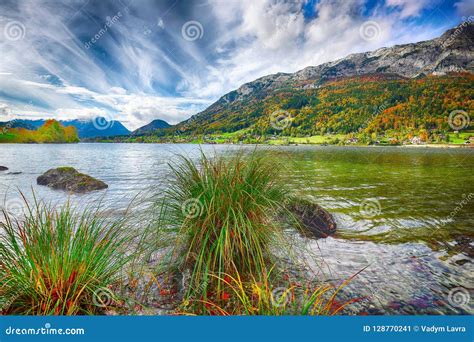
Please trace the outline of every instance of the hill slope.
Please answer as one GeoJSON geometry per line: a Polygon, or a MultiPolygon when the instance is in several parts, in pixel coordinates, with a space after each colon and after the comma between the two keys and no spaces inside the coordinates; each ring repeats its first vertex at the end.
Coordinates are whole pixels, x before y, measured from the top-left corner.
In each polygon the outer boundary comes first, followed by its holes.
{"type": "Polygon", "coordinates": [[[280,73],[263,77],[246,84],[222,97],[204,111],[177,125],[176,130],[183,134],[203,134],[233,132],[246,128],[255,133],[280,133],[284,135],[299,135],[318,134],[326,132],[344,133],[364,131],[368,133],[378,130],[416,131],[435,128],[448,129],[448,118],[451,111],[462,110],[469,112],[473,107],[472,99],[474,62],[474,25],[468,24],[448,31],[440,37],[433,40],[379,49],[375,51],[350,55],[337,61],[307,68],[292,74],[280,73]],[[280,121],[281,117],[292,124],[286,125],[277,124],[276,130],[272,121],[280,121]]]}
{"type": "Polygon", "coordinates": [[[46,120],[44,124],[35,130],[31,130],[24,128],[11,128],[3,130],[0,130],[0,143],[73,143],[79,141],[76,128],[72,126],[66,127],[56,120],[46,120]]]}
{"type": "Polygon", "coordinates": [[[150,133],[158,129],[168,128],[172,126],[165,121],[159,119],[155,119],[157,120],[154,120],[148,124],[141,127],[132,132],[133,135],[138,135],[150,133]]]}

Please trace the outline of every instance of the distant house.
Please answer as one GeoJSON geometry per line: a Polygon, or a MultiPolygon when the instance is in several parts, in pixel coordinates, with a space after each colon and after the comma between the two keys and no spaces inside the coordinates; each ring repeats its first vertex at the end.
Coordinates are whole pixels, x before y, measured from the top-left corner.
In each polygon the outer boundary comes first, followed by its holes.
{"type": "Polygon", "coordinates": [[[348,138],[348,142],[354,144],[358,143],[358,138],[354,137],[349,139],[348,138]]]}
{"type": "Polygon", "coordinates": [[[422,142],[421,138],[417,137],[414,137],[410,139],[411,144],[416,145],[421,144],[422,142]]]}

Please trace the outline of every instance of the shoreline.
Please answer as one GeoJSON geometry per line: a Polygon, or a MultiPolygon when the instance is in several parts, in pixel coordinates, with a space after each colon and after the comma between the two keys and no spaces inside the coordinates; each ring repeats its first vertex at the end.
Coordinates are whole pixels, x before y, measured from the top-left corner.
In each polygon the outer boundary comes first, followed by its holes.
{"type": "Polygon", "coordinates": [[[119,142],[97,141],[81,141],[73,143],[0,143],[0,145],[65,145],[88,144],[138,144],[177,145],[224,145],[247,146],[256,146],[260,145],[262,146],[283,147],[291,146],[293,147],[298,146],[337,147],[352,147],[375,148],[387,147],[392,148],[444,148],[448,149],[453,148],[474,148],[474,144],[444,144],[402,145],[361,145],[355,144],[347,145],[325,144],[292,144],[294,143],[286,144],[279,144],[257,143],[252,144],[244,143],[240,144],[226,143],[212,143],[204,142],[200,143],[192,142],[119,142]]]}

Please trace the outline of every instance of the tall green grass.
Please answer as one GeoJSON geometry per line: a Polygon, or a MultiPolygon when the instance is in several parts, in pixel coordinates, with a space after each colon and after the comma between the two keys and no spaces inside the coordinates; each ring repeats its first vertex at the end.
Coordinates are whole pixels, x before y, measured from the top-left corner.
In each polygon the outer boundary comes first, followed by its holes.
{"type": "Polygon", "coordinates": [[[184,297],[176,312],[187,314],[234,315],[323,315],[339,313],[348,303],[339,304],[335,298],[345,283],[339,287],[310,280],[305,275],[289,281],[287,265],[297,253],[306,253],[294,245],[284,230],[289,224],[299,229],[298,221],[287,207],[293,196],[282,177],[283,164],[268,153],[262,154],[255,151],[247,153],[241,152],[228,155],[206,156],[203,152],[197,161],[182,155],[177,163],[171,165],[172,173],[171,184],[162,201],[165,209],[161,211],[168,220],[162,224],[165,234],[173,231],[177,235],[169,258],[164,258],[167,269],[176,275],[183,274],[184,297]]]}
{"type": "Polygon", "coordinates": [[[52,315],[66,315],[100,313],[104,304],[110,304],[111,291],[107,290],[119,277],[120,271],[128,260],[126,248],[130,238],[124,233],[122,220],[112,222],[103,218],[97,210],[87,209],[78,214],[68,204],[61,208],[53,208],[43,203],[36,202],[31,206],[27,201],[24,218],[13,218],[7,212],[3,212],[3,221],[0,226],[0,306],[7,314],[52,315]]]}
{"type": "Polygon", "coordinates": [[[210,158],[203,154],[197,163],[186,157],[181,157],[180,162],[172,166],[174,179],[168,191],[165,203],[169,206],[173,223],[178,226],[178,236],[173,255],[181,271],[189,269],[190,273],[187,297],[199,297],[218,296],[222,291],[222,278],[227,274],[234,275],[238,274],[247,279],[265,279],[269,265],[273,265],[271,249],[281,238],[281,229],[275,219],[289,193],[287,187],[281,182],[278,165],[255,153],[247,154],[239,153],[232,156],[221,156],[210,158]]]}

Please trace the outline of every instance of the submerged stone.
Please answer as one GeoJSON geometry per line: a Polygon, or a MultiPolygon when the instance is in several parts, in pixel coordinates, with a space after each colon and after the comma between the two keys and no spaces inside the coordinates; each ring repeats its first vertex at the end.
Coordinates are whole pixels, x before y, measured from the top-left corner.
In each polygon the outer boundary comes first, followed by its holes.
{"type": "Polygon", "coordinates": [[[50,169],[42,175],[37,178],[37,184],[47,186],[53,189],[62,190],[79,193],[83,193],[96,190],[106,189],[108,185],[102,181],[85,174],[79,172],[75,169],[71,167],[62,167],[54,169],[50,169]]]}
{"type": "Polygon", "coordinates": [[[310,201],[301,199],[293,199],[289,204],[287,208],[305,231],[309,235],[318,238],[325,238],[336,233],[336,222],[331,214],[319,205],[310,201]]]}
{"type": "Polygon", "coordinates": [[[8,167],[2,166],[0,166],[0,171],[4,171],[8,170],[8,167]]]}

